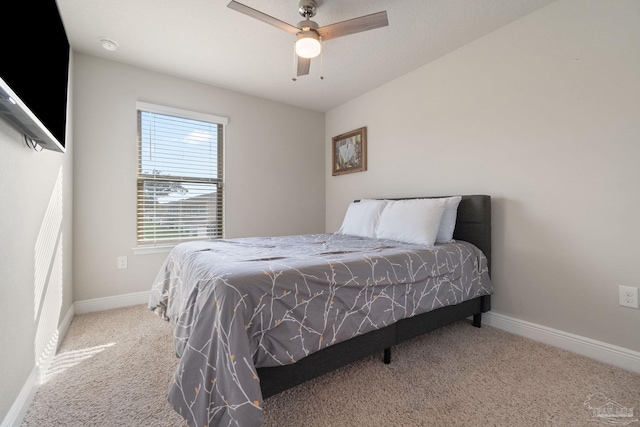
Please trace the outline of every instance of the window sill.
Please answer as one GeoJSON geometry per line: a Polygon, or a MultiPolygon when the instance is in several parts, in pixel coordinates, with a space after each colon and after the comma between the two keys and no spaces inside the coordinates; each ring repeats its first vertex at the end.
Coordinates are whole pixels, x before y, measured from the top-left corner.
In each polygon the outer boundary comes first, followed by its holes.
{"type": "Polygon", "coordinates": [[[175,245],[150,245],[148,246],[139,246],[132,248],[135,255],[139,255],[159,253],[169,253],[173,249],[175,245]]]}

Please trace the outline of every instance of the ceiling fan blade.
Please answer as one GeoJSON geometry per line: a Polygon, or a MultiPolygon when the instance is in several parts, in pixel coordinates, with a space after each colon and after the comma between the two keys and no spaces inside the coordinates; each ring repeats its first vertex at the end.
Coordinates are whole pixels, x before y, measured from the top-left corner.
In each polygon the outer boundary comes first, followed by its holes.
{"type": "Polygon", "coordinates": [[[232,0],[228,5],[229,8],[264,22],[295,35],[300,31],[300,29],[283,21],[277,19],[252,8],[245,5],[232,0]]]}
{"type": "Polygon", "coordinates": [[[329,40],[335,38],[357,33],[382,27],[388,26],[388,19],[386,11],[376,13],[356,18],[325,26],[318,29],[323,41],[329,40]]]}
{"type": "Polygon", "coordinates": [[[298,56],[297,59],[297,76],[308,75],[309,73],[311,59],[309,58],[305,58],[298,56]]]}

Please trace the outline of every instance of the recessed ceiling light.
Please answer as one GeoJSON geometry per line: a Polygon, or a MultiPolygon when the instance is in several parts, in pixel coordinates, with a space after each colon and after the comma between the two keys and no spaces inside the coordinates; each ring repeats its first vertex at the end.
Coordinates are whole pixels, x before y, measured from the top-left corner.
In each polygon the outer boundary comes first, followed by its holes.
{"type": "Polygon", "coordinates": [[[99,40],[101,43],[104,49],[111,51],[115,51],[118,47],[118,43],[113,40],[106,38],[100,38],[99,40]]]}

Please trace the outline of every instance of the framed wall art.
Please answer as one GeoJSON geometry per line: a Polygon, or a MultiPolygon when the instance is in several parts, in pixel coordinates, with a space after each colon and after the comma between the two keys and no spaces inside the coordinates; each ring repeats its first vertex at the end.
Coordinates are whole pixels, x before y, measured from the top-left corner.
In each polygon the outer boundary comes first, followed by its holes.
{"type": "Polygon", "coordinates": [[[367,139],[366,126],[358,129],[354,130],[332,138],[332,158],[333,162],[332,171],[332,176],[356,172],[367,171],[367,139]]]}

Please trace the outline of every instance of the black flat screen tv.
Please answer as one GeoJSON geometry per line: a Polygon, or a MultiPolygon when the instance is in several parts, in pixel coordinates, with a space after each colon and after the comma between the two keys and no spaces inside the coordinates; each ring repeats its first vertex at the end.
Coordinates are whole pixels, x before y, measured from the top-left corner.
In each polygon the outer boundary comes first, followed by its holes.
{"type": "Polygon", "coordinates": [[[70,47],[61,17],[55,0],[21,0],[3,5],[3,33],[6,39],[0,51],[0,119],[4,118],[22,132],[28,143],[36,143],[42,148],[61,152],[65,151],[65,136],[66,132],[70,47]]]}

